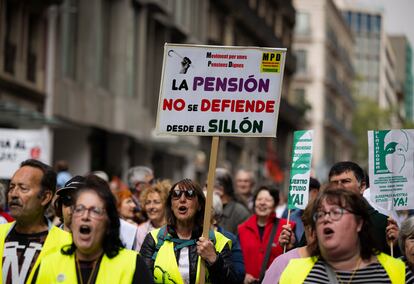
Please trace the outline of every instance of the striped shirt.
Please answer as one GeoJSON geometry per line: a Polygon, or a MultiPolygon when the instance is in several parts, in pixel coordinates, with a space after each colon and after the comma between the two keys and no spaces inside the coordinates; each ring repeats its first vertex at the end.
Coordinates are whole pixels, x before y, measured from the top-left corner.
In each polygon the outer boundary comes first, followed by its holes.
{"type": "MultiPolygon", "coordinates": [[[[354,273],[353,271],[336,271],[336,277],[339,283],[350,283],[371,284],[392,283],[388,275],[383,267],[380,263],[376,262],[369,265],[363,268],[359,269],[354,273]]],[[[315,264],[310,272],[306,278],[303,284],[323,284],[330,283],[327,272],[325,267],[326,263],[322,260],[318,260],[315,264]]],[[[406,266],[406,283],[414,284],[414,277],[410,269],[406,266]]]]}

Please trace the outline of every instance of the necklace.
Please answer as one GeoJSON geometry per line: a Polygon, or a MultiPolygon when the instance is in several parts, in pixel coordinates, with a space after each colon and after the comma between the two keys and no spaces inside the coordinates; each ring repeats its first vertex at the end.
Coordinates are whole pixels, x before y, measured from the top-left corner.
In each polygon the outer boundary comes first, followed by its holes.
{"type": "MultiPolygon", "coordinates": [[[[99,257],[93,261],[93,265],[91,273],[90,273],[87,281],[86,284],[88,284],[92,283],[92,279],[93,280],[98,261],[101,258],[99,257]]],[[[83,280],[82,273],[79,261],[75,253],[76,270],[79,277],[80,284],[83,284],[83,280]]]]}
{"type": "MultiPolygon", "coordinates": [[[[350,278],[349,279],[348,284],[352,283],[352,281],[360,265],[361,261],[361,257],[359,257],[357,262],[356,266],[353,271],[350,278]]],[[[344,283],[346,282],[342,282],[342,280],[340,276],[335,272],[336,277],[340,284],[344,283]]]]}

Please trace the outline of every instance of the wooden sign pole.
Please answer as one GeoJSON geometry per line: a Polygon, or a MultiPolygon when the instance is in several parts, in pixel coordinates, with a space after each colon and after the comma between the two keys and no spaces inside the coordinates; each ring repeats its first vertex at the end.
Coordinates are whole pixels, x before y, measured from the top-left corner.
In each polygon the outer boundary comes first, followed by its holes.
{"type": "MultiPolygon", "coordinates": [[[[217,162],[217,156],[219,141],[219,137],[215,135],[212,139],[210,157],[208,174],[207,183],[207,190],[205,210],[204,214],[203,231],[202,235],[205,239],[209,237],[209,232],[211,225],[211,218],[212,204],[214,183],[216,166],[217,162]]],[[[203,260],[201,260],[200,267],[199,284],[205,284],[205,264],[203,260]]]]}

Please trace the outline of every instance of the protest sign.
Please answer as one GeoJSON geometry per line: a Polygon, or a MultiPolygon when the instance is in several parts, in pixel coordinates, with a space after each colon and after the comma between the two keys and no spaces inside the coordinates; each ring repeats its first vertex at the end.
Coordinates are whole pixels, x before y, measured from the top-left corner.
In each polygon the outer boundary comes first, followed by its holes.
{"type": "Polygon", "coordinates": [[[391,130],[368,131],[369,157],[370,196],[372,201],[381,208],[388,210],[414,209],[414,166],[413,162],[414,148],[414,130],[399,129],[391,130]]]}
{"type": "Polygon", "coordinates": [[[191,45],[165,44],[164,58],[158,109],[156,129],[158,134],[180,135],[229,136],[275,137],[276,133],[284,66],[286,54],[286,49],[271,48],[236,47],[191,45]]]}
{"type": "Polygon", "coordinates": [[[18,169],[21,162],[27,159],[33,158],[42,161],[46,163],[50,163],[50,148],[49,135],[46,130],[36,130],[4,129],[0,129],[0,178],[5,179],[10,179],[14,172],[18,169]]]}
{"type": "Polygon", "coordinates": [[[292,153],[292,160],[289,189],[288,202],[288,209],[305,209],[308,202],[309,194],[309,182],[312,158],[313,138],[313,130],[294,131],[294,137],[292,153]]]}
{"type": "MultiPolygon", "coordinates": [[[[212,136],[212,142],[207,187],[206,209],[204,214],[203,237],[208,237],[208,232],[210,228],[212,196],[219,140],[219,136],[276,137],[277,122],[281,93],[284,67],[287,49],[248,47],[234,47],[170,44],[166,43],[164,49],[164,55],[156,127],[156,134],[175,135],[212,136]]],[[[205,266],[201,263],[199,276],[200,284],[204,284],[205,266]]]]}

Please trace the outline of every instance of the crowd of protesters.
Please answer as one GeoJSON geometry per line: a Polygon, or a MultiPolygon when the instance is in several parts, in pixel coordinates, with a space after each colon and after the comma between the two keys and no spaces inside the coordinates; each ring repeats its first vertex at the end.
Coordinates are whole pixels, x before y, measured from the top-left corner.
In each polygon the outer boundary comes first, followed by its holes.
{"type": "Polygon", "coordinates": [[[305,210],[292,210],[287,221],[285,206],[281,206],[280,216],[277,209],[282,199],[278,187],[255,179],[253,170],[241,169],[234,174],[223,168],[217,168],[215,172],[211,225],[207,237],[203,236],[204,213],[206,205],[206,186],[186,178],[176,181],[156,179],[153,170],[147,167],[139,166],[129,169],[125,183],[118,177],[109,178],[107,174],[100,171],[71,177],[67,163],[59,161],[54,169],[39,161],[30,159],[23,162],[13,175],[8,185],[0,183],[0,222],[1,282],[9,284],[28,283],[171,283],[193,284],[199,283],[202,264],[205,269],[205,283],[404,283],[414,283],[414,217],[409,217],[399,226],[397,221],[377,211],[364,196],[368,181],[362,169],[355,163],[347,161],[334,164],[327,177],[328,183],[322,186],[315,178],[309,178],[309,202],[305,210]]]}

